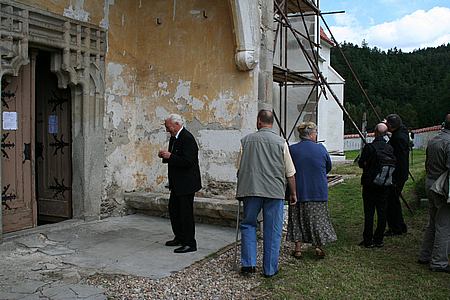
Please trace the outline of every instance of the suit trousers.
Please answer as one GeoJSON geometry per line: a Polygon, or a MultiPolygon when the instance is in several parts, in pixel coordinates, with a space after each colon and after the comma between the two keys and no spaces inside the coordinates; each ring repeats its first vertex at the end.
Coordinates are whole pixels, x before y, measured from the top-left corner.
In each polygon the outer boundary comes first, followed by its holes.
{"type": "Polygon", "coordinates": [[[364,216],[365,218],[363,236],[365,246],[366,245],[371,245],[372,243],[379,244],[383,242],[384,233],[386,225],[386,203],[390,187],[377,186],[375,185],[364,185],[362,195],[363,199],[364,211],[364,216]],[[373,231],[373,226],[375,210],[377,214],[377,225],[374,233],[373,231]]]}
{"type": "Polygon", "coordinates": [[[425,261],[430,261],[430,267],[440,269],[448,267],[448,261],[450,234],[450,206],[442,196],[438,195],[427,189],[427,194],[429,201],[429,220],[425,232],[419,259],[425,261]]]}
{"type": "Polygon", "coordinates": [[[195,227],[193,211],[194,193],[185,195],[175,195],[172,191],[169,200],[169,212],[172,229],[176,239],[184,246],[196,247],[195,232],[195,227]]]}
{"type": "Polygon", "coordinates": [[[278,272],[278,263],[280,248],[282,234],[284,199],[278,199],[259,197],[245,197],[243,201],[244,207],[244,212],[243,219],[240,226],[241,234],[241,262],[242,266],[247,267],[256,266],[257,252],[257,217],[262,208],[263,212],[263,273],[270,276],[278,272]]]}
{"type": "Polygon", "coordinates": [[[400,201],[400,196],[405,183],[406,182],[401,182],[391,188],[388,195],[386,212],[387,224],[390,230],[395,234],[401,234],[407,232],[407,227],[404,221],[402,210],[402,207],[400,201]]]}

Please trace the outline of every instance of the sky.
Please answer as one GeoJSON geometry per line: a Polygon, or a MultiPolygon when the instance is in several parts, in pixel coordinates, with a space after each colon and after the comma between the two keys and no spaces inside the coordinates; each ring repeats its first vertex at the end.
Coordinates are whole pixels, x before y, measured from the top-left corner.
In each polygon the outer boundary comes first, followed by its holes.
{"type": "Polygon", "coordinates": [[[434,47],[444,44],[450,43],[450,0],[320,0],[320,8],[322,12],[345,11],[345,13],[328,15],[323,15],[337,41],[340,43],[345,41],[360,45],[364,39],[370,47],[377,47],[384,50],[396,47],[405,52],[409,52],[419,48],[434,47]]]}

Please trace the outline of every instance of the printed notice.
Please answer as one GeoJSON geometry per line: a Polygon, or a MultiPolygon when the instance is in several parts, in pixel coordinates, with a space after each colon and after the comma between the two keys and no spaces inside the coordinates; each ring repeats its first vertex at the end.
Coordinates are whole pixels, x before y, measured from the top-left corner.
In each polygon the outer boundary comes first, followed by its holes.
{"type": "Polygon", "coordinates": [[[17,112],[3,112],[3,116],[2,114],[3,120],[3,130],[17,130],[18,128],[17,112]]]}
{"type": "Polygon", "coordinates": [[[48,120],[48,133],[51,134],[57,134],[58,132],[58,119],[57,115],[49,115],[48,120]]]}

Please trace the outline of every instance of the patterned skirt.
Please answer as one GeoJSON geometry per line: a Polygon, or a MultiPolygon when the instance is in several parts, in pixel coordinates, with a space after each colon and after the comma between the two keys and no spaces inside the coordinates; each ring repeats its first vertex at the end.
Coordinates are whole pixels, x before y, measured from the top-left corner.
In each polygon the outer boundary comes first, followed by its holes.
{"type": "Polygon", "coordinates": [[[328,211],[328,202],[300,202],[299,204],[289,207],[287,234],[287,240],[294,242],[310,243],[315,246],[323,246],[328,243],[336,241],[337,237],[334,229],[332,225],[328,211]]]}

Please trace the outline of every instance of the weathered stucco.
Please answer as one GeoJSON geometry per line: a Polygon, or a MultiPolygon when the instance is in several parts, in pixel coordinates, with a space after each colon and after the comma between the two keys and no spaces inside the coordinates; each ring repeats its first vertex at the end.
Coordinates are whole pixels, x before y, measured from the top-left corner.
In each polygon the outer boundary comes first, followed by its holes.
{"type": "Polygon", "coordinates": [[[256,74],[252,72],[241,72],[236,69],[234,54],[235,49],[231,13],[227,1],[218,0],[128,1],[122,0],[109,6],[109,26],[106,81],[106,147],[104,213],[119,213],[123,203],[123,192],[136,190],[165,192],[167,168],[157,157],[157,150],[167,148],[168,138],[162,123],[169,113],[180,113],[187,121],[186,127],[196,136],[200,149],[199,155],[204,187],[203,194],[227,197],[233,197],[236,169],[235,162],[239,148],[239,139],[255,126],[255,114],[257,107],[256,74]]]}
{"type": "MultiPolygon", "coordinates": [[[[271,53],[266,55],[263,69],[257,64],[252,71],[241,72],[237,69],[235,57],[236,46],[230,1],[220,0],[102,0],[96,1],[74,0],[23,0],[19,2],[59,15],[96,25],[107,29],[107,49],[105,75],[104,140],[97,140],[104,145],[105,156],[104,167],[103,190],[101,214],[105,216],[122,213],[124,207],[123,194],[130,190],[164,192],[167,181],[167,168],[157,157],[157,151],[168,147],[168,136],[162,123],[169,113],[179,113],[185,118],[187,127],[197,139],[200,150],[199,156],[204,188],[202,192],[204,196],[233,197],[239,141],[242,136],[255,130],[256,112],[261,103],[271,99],[271,90],[267,88],[267,82],[271,81],[271,53]],[[262,81],[266,82],[263,87],[257,87],[262,81]]],[[[252,11],[253,27],[267,33],[272,30],[266,25],[260,27],[260,12],[252,11]]],[[[257,46],[269,49],[272,38],[270,34],[262,47],[258,31],[254,41],[257,46]]],[[[259,10],[266,10],[265,0],[259,0],[259,10]]],[[[259,62],[261,49],[257,48],[254,53],[259,62]]],[[[92,204],[97,204],[98,198],[92,204]]]]}

